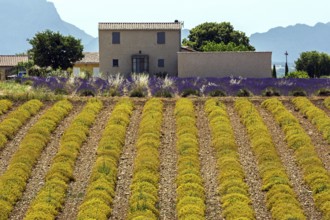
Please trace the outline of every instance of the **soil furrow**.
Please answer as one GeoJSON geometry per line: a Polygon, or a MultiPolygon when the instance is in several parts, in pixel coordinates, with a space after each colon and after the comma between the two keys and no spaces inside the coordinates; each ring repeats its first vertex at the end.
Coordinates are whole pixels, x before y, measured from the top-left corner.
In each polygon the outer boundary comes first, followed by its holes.
{"type": "Polygon", "coordinates": [[[271,215],[266,206],[266,196],[264,192],[262,192],[262,181],[258,169],[257,160],[252,152],[249,140],[246,129],[241,123],[238,115],[234,109],[233,102],[229,102],[231,103],[226,103],[228,115],[232,124],[237,144],[239,145],[238,151],[240,159],[246,178],[246,182],[249,188],[250,197],[252,201],[252,205],[255,211],[256,215],[256,219],[261,220],[266,220],[271,219],[271,215]]]}
{"type": "Polygon", "coordinates": [[[296,117],[305,131],[310,137],[312,141],[313,146],[314,146],[319,158],[321,159],[325,167],[329,172],[330,170],[330,156],[329,158],[330,153],[330,149],[329,145],[325,139],[323,137],[321,132],[307,119],[300,113],[297,111],[295,111],[295,108],[293,104],[288,102],[283,102],[283,103],[288,110],[296,117]]]}
{"type": "Polygon", "coordinates": [[[277,123],[275,123],[275,119],[264,109],[260,107],[257,103],[254,103],[259,112],[268,128],[272,137],[275,146],[288,175],[292,186],[303,209],[307,219],[311,219],[316,220],[322,219],[322,214],[316,209],[312,195],[312,192],[310,191],[308,186],[304,183],[303,176],[302,172],[298,166],[295,162],[296,160],[294,156],[294,151],[288,147],[285,141],[285,135],[277,123]]]}
{"type": "Polygon", "coordinates": [[[330,109],[329,109],[326,107],[325,106],[323,103],[324,99],[320,100],[314,100],[310,99],[310,100],[316,107],[321,109],[322,110],[330,117],[330,109]]]}
{"type": "Polygon", "coordinates": [[[50,104],[45,104],[40,111],[29,119],[27,121],[19,130],[15,136],[12,140],[8,141],[5,147],[0,153],[0,176],[5,172],[11,159],[13,155],[18,149],[21,142],[25,136],[27,132],[52,105],[50,104]]]}
{"type": "Polygon", "coordinates": [[[14,102],[13,100],[12,104],[13,103],[12,107],[5,113],[1,115],[0,116],[0,124],[8,115],[9,114],[17,109],[20,105],[24,104],[24,102],[14,102]]]}
{"type": "Polygon", "coordinates": [[[31,177],[28,182],[22,198],[21,200],[17,202],[13,211],[11,215],[10,219],[23,219],[26,212],[30,205],[30,204],[39,191],[43,186],[45,182],[45,176],[49,169],[52,161],[57,152],[60,143],[61,137],[65,130],[71,123],[77,114],[81,111],[83,104],[73,104],[74,107],[72,111],[69,116],[64,119],[59,125],[53,134],[50,142],[43,151],[37,163],[32,172],[31,177]]]}
{"type": "Polygon", "coordinates": [[[89,135],[86,141],[82,146],[80,150],[79,155],[75,164],[74,173],[74,181],[70,182],[68,189],[66,200],[64,204],[61,212],[56,219],[75,219],[78,213],[78,208],[82,201],[84,197],[92,169],[94,163],[96,159],[96,153],[97,147],[102,135],[102,132],[105,127],[109,117],[113,108],[113,104],[109,104],[104,102],[104,107],[99,113],[94,123],[89,131],[89,135]]]}
{"type": "Polygon", "coordinates": [[[136,149],[135,144],[137,140],[138,136],[139,122],[140,124],[143,106],[141,103],[135,103],[135,108],[136,108],[133,112],[129,126],[127,130],[126,136],[125,143],[120,160],[118,168],[118,172],[117,183],[115,192],[115,196],[113,202],[112,215],[111,213],[110,219],[117,220],[122,220],[126,219],[126,216],[128,212],[129,207],[130,187],[132,180],[134,160],[136,153],[136,149]]]}
{"type": "Polygon", "coordinates": [[[206,201],[206,219],[211,219],[218,220],[223,219],[221,215],[222,212],[218,194],[218,185],[217,176],[218,178],[217,161],[215,155],[215,151],[212,146],[211,133],[209,128],[208,119],[207,120],[204,110],[203,102],[199,102],[195,104],[197,119],[197,124],[199,140],[199,144],[200,148],[199,153],[201,164],[201,174],[203,178],[204,182],[205,192],[206,198],[205,203],[206,201]]]}
{"type": "Polygon", "coordinates": [[[164,117],[162,131],[162,135],[161,146],[159,147],[160,155],[160,176],[159,195],[160,219],[165,220],[172,220],[177,219],[175,205],[176,207],[176,184],[175,180],[177,171],[176,162],[177,164],[176,141],[176,130],[174,112],[175,102],[164,103],[165,108],[164,113],[164,117]]]}

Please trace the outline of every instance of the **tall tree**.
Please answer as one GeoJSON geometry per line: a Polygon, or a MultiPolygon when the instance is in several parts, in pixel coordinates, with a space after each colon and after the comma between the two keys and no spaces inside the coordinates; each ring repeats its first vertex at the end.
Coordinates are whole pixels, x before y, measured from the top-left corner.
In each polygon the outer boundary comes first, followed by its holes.
{"type": "Polygon", "coordinates": [[[71,36],[63,36],[58,32],[56,33],[49,30],[45,30],[47,31],[37,33],[33,38],[28,40],[32,47],[32,48],[29,52],[35,64],[41,67],[51,67],[54,69],[60,68],[65,70],[66,69],[72,67],[75,62],[81,60],[84,56],[82,52],[83,51],[83,47],[80,39],[76,39],[71,36]]]}
{"type": "Polygon", "coordinates": [[[309,52],[304,52],[300,54],[300,56],[296,62],[295,60],[296,70],[299,71],[305,71],[308,73],[309,77],[313,78],[323,76],[329,76],[330,74],[330,55],[326,54],[327,53],[322,53],[315,51],[307,51],[309,52]]]}
{"type": "Polygon", "coordinates": [[[240,31],[234,30],[234,27],[228,22],[217,23],[215,22],[206,22],[191,29],[188,39],[184,39],[183,44],[193,47],[195,50],[202,51],[208,50],[210,48],[214,48],[210,50],[214,50],[216,44],[221,44],[218,46],[218,50],[230,50],[230,48],[236,48],[237,51],[240,46],[244,50],[254,51],[255,49],[249,42],[249,38],[245,34],[245,33],[240,31]]]}
{"type": "Polygon", "coordinates": [[[272,76],[273,78],[277,78],[276,67],[274,63],[272,71],[272,76]]]}
{"type": "Polygon", "coordinates": [[[289,72],[288,63],[286,61],[285,66],[285,76],[288,76],[289,72]]]}

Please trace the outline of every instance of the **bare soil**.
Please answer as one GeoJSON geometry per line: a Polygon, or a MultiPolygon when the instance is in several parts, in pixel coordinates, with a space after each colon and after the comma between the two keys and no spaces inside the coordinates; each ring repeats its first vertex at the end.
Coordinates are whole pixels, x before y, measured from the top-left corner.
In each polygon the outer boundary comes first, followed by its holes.
{"type": "Polygon", "coordinates": [[[160,155],[160,174],[159,197],[160,219],[164,220],[168,220],[177,219],[176,211],[175,207],[176,201],[176,183],[175,181],[177,172],[177,168],[176,164],[177,160],[176,145],[176,129],[174,112],[175,104],[174,102],[164,103],[164,117],[162,129],[162,135],[161,146],[159,147],[160,155]]]}

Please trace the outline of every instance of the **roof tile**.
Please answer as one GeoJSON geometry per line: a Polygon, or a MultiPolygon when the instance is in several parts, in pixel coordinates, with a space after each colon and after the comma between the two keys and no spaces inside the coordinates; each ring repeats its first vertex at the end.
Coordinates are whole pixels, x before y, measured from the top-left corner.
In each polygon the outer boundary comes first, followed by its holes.
{"type": "Polygon", "coordinates": [[[182,23],[178,22],[159,22],[157,23],[99,23],[99,30],[181,30],[182,26],[182,23]]]}
{"type": "Polygon", "coordinates": [[[20,62],[27,62],[28,60],[28,56],[24,56],[23,54],[23,56],[11,55],[0,55],[0,66],[2,67],[6,67],[15,66],[20,62]]]}

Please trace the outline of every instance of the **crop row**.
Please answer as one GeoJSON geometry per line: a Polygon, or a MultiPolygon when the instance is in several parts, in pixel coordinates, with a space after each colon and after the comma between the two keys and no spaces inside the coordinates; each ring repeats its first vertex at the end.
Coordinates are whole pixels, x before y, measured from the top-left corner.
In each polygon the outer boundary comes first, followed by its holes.
{"type": "Polygon", "coordinates": [[[219,184],[219,188],[218,190],[223,209],[222,216],[226,219],[237,219],[241,218],[248,219],[255,219],[255,214],[253,209],[251,203],[248,187],[244,180],[245,176],[239,159],[238,148],[231,123],[226,110],[226,106],[215,99],[208,99],[205,104],[205,112],[207,113],[212,137],[212,145],[216,151],[217,159],[217,165],[219,172],[218,180],[219,184]]]}
{"type": "Polygon", "coordinates": [[[153,98],[146,102],[143,111],[138,133],[138,139],[136,143],[137,153],[134,162],[133,179],[130,187],[131,193],[129,203],[130,210],[127,219],[159,219],[159,214],[158,205],[159,201],[158,197],[159,179],[159,168],[160,166],[159,153],[158,149],[160,145],[161,129],[163,118],[163,104],[161,100],[153,98]]]}
{"type": "Polygon", "coordinates": [[[176,180],[177,186],[176,192],[177,200],[176,211],[177,209],[178,219],[205,219],[205,194],[203,182],[200,171],[199,151],[198,134],[198,130],[196,126],[196,119],[193,102],[189,99],[181,98],[176,103],[175,110],[174,110],[176,121],[176,131],[177,141],[176,145],[178,156],[177,168],[178,171],[176,180]]]}
{"type": "Polygon", "coordinates": [[[325,98],[323,102],[324,106],[328,109],[330,109],[330,97],[326,98],[325,98]]]}
{"type": "Polygon", "coordinates": [[[286,137],[285,139],[291,149],[292,148],[294,150],[294,154],[297,161],[303,172],[305,182],[306,182],[312,191],[314,200],[317,208],[322,211],[324,219],[330,219],[330,179],[329,175],[327,171],[324,167],[322,162],[319,158],[312,143],[310,137],[306,133],[299,123],[299,122],[284,106],[278,99],[272,98],[264,101],[262,105],[271,112],[274,116],[276,121],[281,127],[284,132],[286,137]]]}
{"type": "Polygon", "coordinates": [[[6,171],[0,178],[0,219],[7,219],[16,202],[22,195],[33,168],[42,151],[49,141],[51,134],[63,119],[72,109],[72,105],[67,99],[56,103],[42,115],[33,127],[31,127],[20,144],[19,148],[12,158],[6,171]]]}
{"type": "Polygon", "coordinates": [[[50,219],[54,219],[63,205],[65,198],[69,182],[73,179],[74,166],[81,147],[88,135],[90,126],[94,123],[97,115],[103,106],[102,101],[95,99],[90,99],[81,112],[76,116],[71,124],[65,131],[61,139],[59,149],[53,160],[50,168],[46,175],[46,180],[44,185],[38,193],[28,210],[25,219],[41,219],[45,218],[50,219]]]}
{"type": "Polygon", "coordinates": [[[12,139],[19,129],[28,119],[39,111],[43,104],[38,100],[30,100],[19,107],[14,111],[10,112],[6,117],[0,124],[0,150],[4,147],[8,140],[8,139],[12,139]]]}
{"type": "Polygon", "coordinates": [[[91,176],[83,202],[79,208],[78,219],[93,219],[104,220],[108,219],[111,213],[111,207],[115,192],[117,177],[117,169],[120,157],[125,141],[127,127],[130,122],[130,117],[134,108],[133,103],[129,98],[122,98],[115,106],[104,130],[100,141],[98,145],[97,154],[97,158],[92,170],[91,176]]]}
{"type": "Polygon", "coordinates": [[[329,144],[330,142],[330,119],[328,115],[322,110],[316,107],[311,101],[304,97],[297,97],[292,100],[292,101],[302,114],[306,116],[312,123],[316,125],[317,129],[323,134],[324,140],[325,138],[329,144]]]}
{"type": "Polygon", "coordinates": [[[1,100],[0,101],[0,115],[1,115],[5,113],[11,108],[13,104],[12,101],[5,99],[1,100]]]}
{"type": "Polygon", "coordinates": [[[247,99],[242,98],[237,100],[235,103],[235,108],[240,116],[242,122],[245,126],[247,130],[252,148],[256,157],[263,184],[261,189],[266,192],[266,200],[267,207],[271,212],[273,218],[278,220],[281,219],[306,219],[298,201],[297,201],[295,193],[290,184],[289,179],[279,157],[268,129],[254,105],[247,99]]]}

